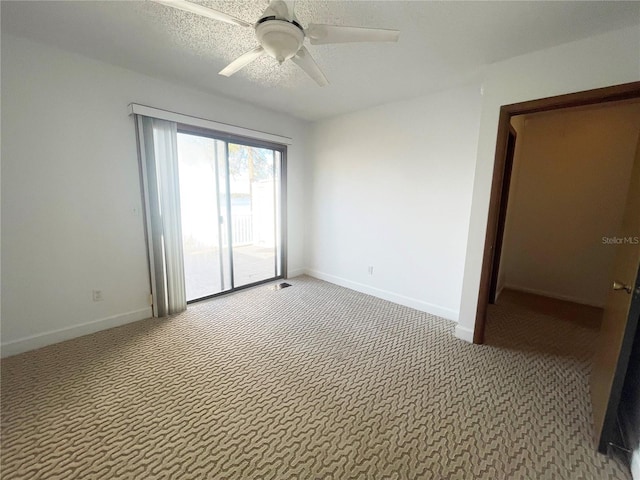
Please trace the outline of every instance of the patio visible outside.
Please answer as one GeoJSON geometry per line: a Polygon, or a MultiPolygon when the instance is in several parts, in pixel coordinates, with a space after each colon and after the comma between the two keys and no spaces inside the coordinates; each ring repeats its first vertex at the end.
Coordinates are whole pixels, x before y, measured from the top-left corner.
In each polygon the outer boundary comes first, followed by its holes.
{"type": "MultiPolygon", "coordinates": [[[[185,271],[189,275],[185,275],[187,298],[190,300],[204,297],[231,288],[230,281],[226,274],[224,289],[222,284],[220,272],[220,251],[216,248],[185,253],[184,257],[185,263],[185,271]]],[[[275,257],[274,248],[268,248],[255,245],[245,245],[238,247],[234,247],[234,282],[236,287],[245,285],[276,276],[275,269],[275,257]]],[[[223,265],[228,265],[228,249],[223,248],[223,265]]]]}

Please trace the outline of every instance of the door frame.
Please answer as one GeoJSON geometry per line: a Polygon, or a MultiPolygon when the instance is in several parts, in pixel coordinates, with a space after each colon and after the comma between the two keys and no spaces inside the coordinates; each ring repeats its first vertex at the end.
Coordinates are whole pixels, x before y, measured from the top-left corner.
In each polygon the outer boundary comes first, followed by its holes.
{"type": "Polygon", "coordinates": [[[506,217],[508,190],[504,192],[511,179],[513,156],[508,157],[508,145],[511,117],[519,115],[597,104],[630,99],[640,98],[640,81],[590,90],[506,105],[501,106],[500,110],[489,207],[483,252],[483,257],[473,339],[473,343],[480,344],[484,343],[487,310],[495,277],[497,283],[500,255],[497,243],[498,235],[503,236],[506,217]]]}
{"type": "Polygon", "coordinates": [[[489,293],[489,303],[496,303],[498,293],[499,269],[502,252],[507,213],[507,208],[515,150],[517,139],[517,132],[510,123],[509,128],[505,157],[505,168],[501,190],[501,200],[498,216],[498,222],[492,267],[492,272],[489,293]]]}

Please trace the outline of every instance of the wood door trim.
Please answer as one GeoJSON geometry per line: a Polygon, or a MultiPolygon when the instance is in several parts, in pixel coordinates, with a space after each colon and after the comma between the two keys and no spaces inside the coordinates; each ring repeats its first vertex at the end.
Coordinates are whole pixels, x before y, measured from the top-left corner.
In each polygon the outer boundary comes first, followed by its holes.
{"type": "Polygon", "coordinates": [[[504,225],[500,226],[500,209],[503,202],[503,183],[505,179],[505,169],[507,158],[507,146],[511,116],[527,114],[610,102],[636,98],[640,98],[640,82],[632,82],[624,84],[550,97],[506,105],[500,108],[495,157],[484,247],[473,340],[477,344],[482,344],[484,340],[487,308],[492,278],[493,272],[496,239],[499,228],[504,228],[504,225]]]}
{"type": "Polygon", "coordinates": [[[495,246],[493,250],[493,254],[492,274],[490,280],[489,299],[489,303],[495,303],[496,299],[500,271],[499,271],[502,253],[504,232],[506,228],[507,210],[511,181],[511,177],[515,158],[515,151],[517,139],[517,133],[513,126],[509,123],[504,171],[501,190],[501,199],[496,234],[495,246]]]}

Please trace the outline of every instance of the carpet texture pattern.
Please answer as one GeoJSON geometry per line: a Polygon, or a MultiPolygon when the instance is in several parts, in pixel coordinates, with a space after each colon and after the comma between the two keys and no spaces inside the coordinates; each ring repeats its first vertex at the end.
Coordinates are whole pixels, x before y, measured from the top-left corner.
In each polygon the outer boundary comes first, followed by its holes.
{"type": "Polygon", "coordinates": [[[142,321],[2,360],[2,479],[599,479],[630,479],[629,473],[621,463],[596,453],[592,446],[588,389],[589,357],[596,332],[567,322],[562,322],[509,306],[493,308],[488,337],[491,345],[475,346],[454,338],[452,322],[311,278],[301,277],[289,280],[293,287],[277,291],[265,286],[190,306],[188,312],[167,319],[142,321]],[[572,349],[558,343],[569,339],[576,345],[572,349]]]}

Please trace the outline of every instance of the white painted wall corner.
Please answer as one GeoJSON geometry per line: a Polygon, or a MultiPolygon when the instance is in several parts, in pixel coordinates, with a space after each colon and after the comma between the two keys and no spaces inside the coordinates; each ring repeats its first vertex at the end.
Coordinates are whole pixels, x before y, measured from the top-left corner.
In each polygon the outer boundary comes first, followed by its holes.
{"type": "Polygon", "coordinates": [[[288,269],[286,278],[292,278],[303,275],[307,272],[305,268],[298,268],[294,269],[288,269]]]}
{"type": "Polygon", "coordinates": [[[455,328],[455,336],[460,339],[470,343],[474,343],[473,342],[474,331],[465,327],[464,328],[461,324],[457,324],[455,328]]]}

